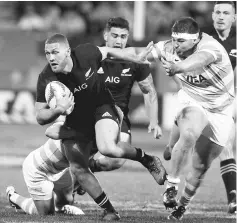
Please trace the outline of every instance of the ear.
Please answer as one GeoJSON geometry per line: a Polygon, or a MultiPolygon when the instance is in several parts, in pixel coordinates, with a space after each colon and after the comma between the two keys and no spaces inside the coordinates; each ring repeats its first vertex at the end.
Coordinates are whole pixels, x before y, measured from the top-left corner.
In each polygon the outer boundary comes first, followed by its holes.
{"type": "Polygon", "coordinates": [[[236,16],[237,16],[235,13],[233,17],[233,22],[237,21],[236,20],[236,16]]]}
{"type": "Polygon", "coordinates": [[[199,41],[201,39],[198,38],[193,40],[193,44],[196,45],[199,41]]]}
{"type": "Polygon", "coordinates": [[[214,12],[212,12],[212,20],[214,20],[214,12]]]}
{"type": "Polygon", "coordinates": [[[69,47],[67,51],[67,56],[70,56],[71,54],[71,48],[69,47]]]}
{"type": "Polygon", "coordinates": [[[106,31],[104,31],[104,41],[107,42],[108,40],[108,32],[106,31]]]}

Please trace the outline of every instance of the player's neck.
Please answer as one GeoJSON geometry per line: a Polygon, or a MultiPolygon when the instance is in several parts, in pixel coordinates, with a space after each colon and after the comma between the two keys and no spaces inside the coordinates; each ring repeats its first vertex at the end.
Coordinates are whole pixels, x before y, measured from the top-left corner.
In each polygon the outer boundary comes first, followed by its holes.
{"type": "Polygon", "coordinates": [[[71,72],[73,67],[73,61],[71,57],[69,57],[67,63],[67,64],[64,69],[63,72],[65,74],[67,74],[71,72]]]}
{"type": "Polygon", "coordinates": [[[231,28],[224,30],[217,30],[216,28],[216,31],[220,39],[223,41],[228,38],[231,28]]]}

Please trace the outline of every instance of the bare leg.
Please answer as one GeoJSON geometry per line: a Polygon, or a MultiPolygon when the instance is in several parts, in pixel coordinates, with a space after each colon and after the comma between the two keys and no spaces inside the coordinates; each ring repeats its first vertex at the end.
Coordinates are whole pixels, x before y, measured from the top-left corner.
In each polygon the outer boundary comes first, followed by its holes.
{"type": "MultiPolygon", "coordinates": [[[[92,158],[90,159],[89,164],[90,168],[92,172],[109,171],[115,170],[121,168],[124,164],[126,161],[126,159],[116,158],[111,158],[100,154],[97,158],[94,157],[98,155],[96,155],[92,158]]],[[[123,132],[121,132],[120,135],[120,141],[123,142],[131,144],[131,135],[123,132]]]]}
{"type": "Polygon", "coordinates": [[[70,164],[70,169],[71,167],[72,174],[74,174],[76,179],[78,182],[94,200],[100,207],[104,209],[108,212],[112,214],[114,219],[118,219],[120,218],[113,207],[105,193],[103,191],[97,179],[92,173],[89,169],[88,166],[90,151],[93,145],[92,141],[91,143],[85,142],[76,142],[72,140],[64,140],[64,148],[65,154],[70,164]]]}
{"type": "Polygon", "coordinates": [[[208,123],[208,121],[205,114],[202,110],[197,107],[186,107],[181,111],[177,120],[178,121],[178,125],[180,132],[180,136],[172,151],[171,162],[170,161],[171,167],[170,173],[167,177],[167,181],[166,190],[163,196],[163,201],[166,208],[174,208],[177,204],[176,197],[178,189],[178,185],[180,182],[179,178],[182,170],[187,163],[188,157],[190,152],[195,145],[196,141],[200,136],[203,130],[208,123]]]}
{"type": "Polygon", "coordinates": [[[129,143],[119,141],[117,144],[118,133],[119,135],[119,129],[118,125],[114,120],[110,119],[102,119],[97,122],[95,126],[97,147],[100,153],[106,156],[113,158],[123,158],[138,161],[145,167],[146,167],[159,185],[163,185],[166,178],[166,172],[161,162],[158,157],[147,155],[144,151],[139,148],[134,147],[129,143]]]}
{"type": "Polygon", "coordinates": [[[196,142],[196,141],[200,136],[203,130],[208,123],[207,119],[204,114],[199,108],[195,107],[188,107],[183,109],[178,119],[178,124],[180,132],[180,136],[179,139],[175,145],[172,152],[171,163],[171,173],[169,174],[171,179],[175,179],[179,178],[180,173],[184,165],[186,165],[187,160],[189,151],[193,148],[196,142]]]}
{"type": "Polygon", "coordinates": [[[7,194],[12,205],[14,205],[18,210],[19,208],[21,209],[26,213],[31,215],[34,214],[38,214],[38,212],[36,208],[35,204],[32,198],[27,198],[22,196],[15,192],[15,191],[14,187],[11,186],[7,188],[7,194]]]}
{"type": "Polygon", "coordinates": [[[173,124],[172,130],[171,130],[169,138],[169,142],[165,149],[164,153],[163,154],[165,160],[170,160],[171,158],[171,156],[172,150],[174,146],[177,142],[179,138],[180,135],[178,126],[175,124],[173,124]]]}
{"type": "Polygon", "coordinates": [[[205,174],[209,168],[213,160],[218,157],[218,156],[221,152],[223,148],[223,147],[220,146],[211,141],[207,138],[203,136],[200,136],[200,137],[196,143],[195,149],[194,149],[192,157],[192,164],[191,169],[186,178],[185,183],[185,187],[183,191],[180,200],[179,198],[178,206],[175,211],[174,210],[168,218],[170,219],[181,220],[188,205],[192,199],[193,199],[205,176],[205,174]]]}

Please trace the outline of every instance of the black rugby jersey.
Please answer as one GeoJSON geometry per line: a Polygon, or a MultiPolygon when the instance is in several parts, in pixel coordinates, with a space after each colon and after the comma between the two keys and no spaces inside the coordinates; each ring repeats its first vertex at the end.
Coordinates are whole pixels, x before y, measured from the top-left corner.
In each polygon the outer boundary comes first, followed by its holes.
{"type": "Polygon", "coordinates": [[[118,60],[106,59],[103,61],[101,61],[101,64],[97,72],[98,76],[103,76],[104,81],[106,85],[106,86],[110,91],[111,92],[115,102],[123,111],[125,116],[126,115],[127,115],[129,110],[128,107],[129,102],[131,95],[131,90],[133,85],[135,81],[139,82],[147,78],[150,73],[150,70],[149,65],[143,64],[139,64],[118,60]]]}
{"type": "Polygon", "coordinates": [[[49,63],[40,74],[38,80],[37,87],[36,102],[46,102],[45,95],[45,89],[48,83],[52,81],[59,81],[66,85],[74,95],[74,99],[75,103],[73,112],[66,117],[66,122],[68,126],[78,130],[83,130],[87,128],[89,132],[93,127],[94,130],[95,112],[97,106],[104,104],[113,104],[114,102],[112,97],[109,91],[107,90],[103,80],[96,72],[100,65],[102,59],[102,55],[99,49],[95,46],[91,44],[84,44],[79,46],[72,50],[71,56],[73,61],[73,67],[71,72],[67,74],[61,73],[54,73],[51,68],[49,63]]]}
{"type": "Polygon", "coordinates": [[[200,31],[202,31],[206,33],[214,38],[220,43],[223,45],[227,52],[229,56],[233,69],[235,69],[236,65],[236,57],[230,55],[231,51],[232,50],[236,50],[236,28],[234,27],[231,28],[230,32],[228,37],[223,41],[219,38],[219,36],[217,32],[213,26],[209,26],[211,27],[205,27],[200,31]]]}

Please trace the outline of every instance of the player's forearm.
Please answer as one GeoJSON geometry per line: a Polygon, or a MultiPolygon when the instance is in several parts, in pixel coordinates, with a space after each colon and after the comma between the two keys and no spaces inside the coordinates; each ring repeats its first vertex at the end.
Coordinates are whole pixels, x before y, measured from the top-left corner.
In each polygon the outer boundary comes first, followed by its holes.
{"type": "Polygon", "coordinates": [[[55,124],[46,129],[45,134],[46,136],[55,140],[64,139],[76,139],[77,135],[76,131],[67,127],[63,125],[61,125],[57,123],[55,123],[55,124]]]}
{"type": "Polygon", "coordinates": [[[170,71],[173,75],[179,73],[184,73],[193,71],[197,69],[203,68],[203,67],[208,65],[214,61],[215,60],[213,56],[211,54],[205,52],[201,53],[193,54],[186,59],[182,61],[172,65],[170,69],[170,71]]]}
{"type": "Polygon", "coordinates": [[[54,108],[56,109],[42,109],[38,110],[36,114],[36,118],[37,122],[41,125],[45,125],[51,123],[57,119],[62,113],[62,109],[58,108],[54,108]]]}
{"type": "Polygon", "coordinates": [[[137,62],[137,54],[135,50],[135,48],[131,47],[123,49],[110,48],[107,55],[108,57],[112,57],[118,59],[120,59],[132,62],[137,62]]]}
{"type": "Polygon", "coordinates": [[[158,103],[156,90],[155,92],[151,91],[153,92],[149,92],[148,94],[144,94],[144,97],[145,109],[149,119],[150,123],[158,123],[158,103]]]}

